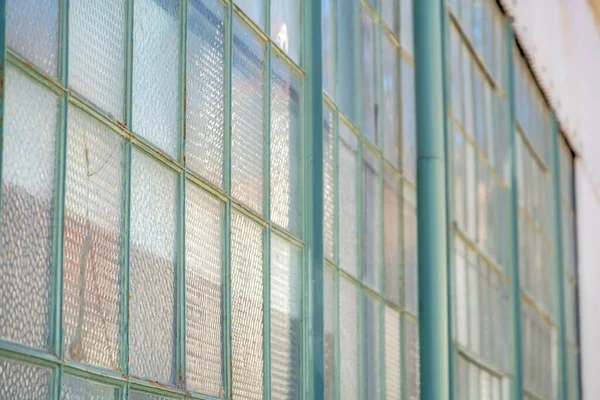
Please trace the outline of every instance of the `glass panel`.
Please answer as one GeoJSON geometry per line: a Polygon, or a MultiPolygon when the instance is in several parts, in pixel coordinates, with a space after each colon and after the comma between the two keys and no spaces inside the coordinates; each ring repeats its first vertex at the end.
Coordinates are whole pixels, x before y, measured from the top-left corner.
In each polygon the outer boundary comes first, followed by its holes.
{"type": "Polygon", "coordinates": [[[187,22],[186,99],[186,163],[188,167],[219,187],[223,185],[224,116],[224,56],[225,29],[224,25],[225,11],[223,5],[217,0],[202,1],[189,1],[187,8],[188,17],[187,22]]]}
{"type": "Polygon", "coordinates": [[[364,296],[364,335],[363,339],[365,380],[364,382],[366,395],[366,399],[379,399],[381,395],[381,388],[380,375],[381,365],[380,361],[381,357],[380,353],[381,349],[380,342],[380,308],[379,303],[369,296],[364,296]]]}
{"type": "Polygon", "coordinates": [[[466,211],[467,227],[467,234],[472,240],[476,240],[477,222],[477,198],[476,165],[477,161],[476,157],[476,153],[471,143],[467,142],[466,141],[465,146],[466,166],[465,164],[466,176],[466,203],[467,207],[466,211]]]}
{"type": "Polygon", "coordinates": [[[344,399],[355,400],[359,398],[358,388],[359,364],[358,366],[359,356],[358,309],[358,288],[346,279],[340,278],[340,300],[339,307],[340,331],[340,398],[344,399]]]}
{"type": "Polygon", "coordinates": [[[322,18],[321,22],[322,34],[322,58],[323,80],[323,91],[327,93],[332,98],[334,98],[334,81],[335,77],[334,64],[335,49],[334,42],[334,19],[335,17],[333,7],[332,0],[321,0],[321,14],[322,18]]]}
{"type": "Polygon", "coordinates": [[[223,392],[222,363],[222,271],[224,256],[223,252],[224,234],[224,203],[188,181],[186,185],[185,263],[186,343],[186,382],[190,390],[217,397],[223,392]]]}
{"type": "Polygon", "coordinates": [[[419,332],[419,326],[413,319],[405,317],[405,323],[406,335],[405,339],[406,347],[404,351],[405,353],[406,371],[406,387],[408,400],[418,400],[420,397],[420,355],[419,332]]]}
{"type": "Polygon", "coordinates": [[[120,335],[122,242],[123,238],[124,140],[109,128],[72,105],[68,115],[67,160],[64,230],[63,304],[64,338],[63,348],[66,356],[76,361],[89,363],[113,369],[120,369],[120,335]]]}
{"type": "Polygon", "coordinates": [[[234,43],[232,81],[232,190],[232,195],[246,205],[255,211],[262,214],[263,208],[263,155],[264,139],[263,114],[264,76],[263,72],[265,47],[264,43],[247,28],[242,21],[236,18],[233,25],[234,43]]]}
{"type": "Polygon", "coordinates": [[[358,272],[358,222],[357,218],[358,206],[357,164],[358,146],[358,139],[349,129],[344,123],[339,125],[339,151],[338,170],[339,176],[338,189],[340,250],[339,248],[340,267],[356,277],[358,272]]]}
{"type": "Polygon", "coordinates": [[[473,364],[469,364],[469,386],[470,392],[469,399],[477,399],[479,400],[479,390],[478,386],[479,382],[479,369],[473,364]]]}
{"type": "Polygon", "coordinates": [[[275,1],[271,1],[271,10],[270,14],[271,24],[271,36],[276,45],[280,47],[292,60],[299,64],[301,47],[301,23],[302,9],[300,0],[279,0],[275,1]]]}
{"type": "Polygon", "coordinates": [[[129,400],[171,400],[171,398],[160,396],[153,395],[139,392],[137,392],[132,391],[129,395],[129,400]]]}
{"type": "Polygon", "coordinates": [[[401,304],[400,282],[401,264],[400,215],[400,196],[398,179],[393,172],[386,168],[383,192],[384,208],[384,250],[385,272],[385,290],[386,298],[397,305],[401,304]]]}
{"type": "Polygon", "coordinates": [[[231,239],[231,322],[232,358],[232,375],[233,397],[239,399],[258,400],[263,398],[263,228],[259,225],[235,210],[232,214],[231,239]]]}
{"type": "Polygon", "coordinates": [[[418,249],[416,195],[415,189],[405,183],[403,190],[404,194],[403,211],[404,238],[404,252],[405,296],[405,309],[414,315],[418,315],[418,249]]]}
{"type": "Polygon", "coordinates": [[[466,221],[467,217],[465,208],[466,204],[465,194],[466,190],[466,172],[465,153],[466,141],[462,133],[456,128],[454,132],[454,140],[453,169],[454,175],[452,185],[452,189],[454,192],[454,206],[455,204],[454,217],[456,222],[462,231],[466,231],[467,229],[466,221]]]}
{"type": "Polygon", "coordinates": [[[467,135],[473,137],[474,133],[473,94],[473,70],[474,72],[472,57],[468,47],[464,44],[462,44],[462,86],[463,106],[464,116],[463,125],[467,135]]]}
{"type": "Polygon", "coordinates": [[[270,175],[271,183],[271,221],[300,237],[302,234],[303,197],[302,188],[302,175],[301,171],[303,152],[301,129],[302,116],[301,111],[301,81],[278,57],[272,57],[271,98],[271,112],[270,163],[271,171],[270,175]]]}
{"type": "Polygon", "coordinates": [[[452,115],[459,123],[464,124],[463,118],[462,89],[462,74],[461,53],[462,43],[457,28],[452,23],[450,33],[450,51],[451,63],[450,67],[451,71],[450,77],[451,93],[451,101],[452,115]]]}
{"type": "Polygon", "coordinates": [[[103,111],[120,121],[124,121],[125,63],[125,0],[118,0],[107,2],[98,2],[94,0],[82,0],[69,3],[69,86],[92,102],[103,111]]]}
{"type": "Polygon", "coordinates": [[[61,399],[68,400],[119,400],[121,396],[121,391],[119,388],[87,380],[70,375],[64,374],[62,378],[61,395],[60,393],[61,399]]]}
{"type": "Polygon", "coordinates": [[[174,158],[178,156],[178,102],[179,86],[180,12],[179,1],[167,2],[163,0],[136,0],[134,4],[133,61],[133,90],[132,127],[133,131],[174,158]]]}
{"type": "Polygon", "coordinates": [[[360,59],[358,42],[356,28],[359,22],[358,7],[358,2],[351,2],[351,4],[341,1],[337,1],[337,82],[339,105],[340,109],[355,123],[357,123],[358,101],[357,102],[358,85],[361,81],[359,73],[359,65],[360,59]]]}
{"type": "Polygon", "coordinates": [[[458,376],[459,374],[458,381],[459,381],[458,385],[459,399],[465,399],[465,400],[469,399],[469,388],[468,365],[467,361],[463,358],[459,356],[458,364],[459,362],[458,376]]]}
{"type": "Polygon", "coordinates": [[[468,286],[469,317],[470,327],[469,331],[470,345],[470,349],[477,353],[480,351],[480,312],[479,305],[481,300],[479,297],[479,279],[478,262],[476,253],[469,249],[467,252],[467,264],[468,286]]]}
{"type": "Polygon", "coordinates": [[[263,27],[264,23],[264,0],[234,0],[235,4],[239,6],[242,11],[261,27],[263,27]]]}
{"type": "Polygon", "coordinates": [[[130,370],[133,375],[167,383],[174,382],[174,365],[175,315],[174,317],[176,247],[177,175],[167,167],[134,148],[132,155],[131,192],[130,297],[130,370]]]}
{"type": "Polygon", "coordinates": [[[389,160],[395,168],[400,168],[400,131],[399,84],[398,57],[399,53],[397,49],[387,36],[384,36],[383,45],[383,102],[384,122],[383,131],[384,137],[383,150],[385,158],[389,160]]]}
{"type": "Polygon", "coordinates": [[[336,359],[337,337],[336,333],[337,315],[336,316],[337,302],[335,272],[332,268],[326,267],[324,271],[324,329],[325,339],[324,343],[325,351],[325,400],[332,400],[336,399],[336,359]]]}
{"type": "Polygon", "coordinates": [[[1,226],[2,250],[0,254],[0,338],[40,349],[47,349],[49,344],[50,299],[52,247],[55,150],[55,137],[57,128],[58,100],[54,94],[31,80],[8,64],[5,79],[5,119],[3,132],[1,226]]]}
{"type": "Polygon", "coordinates": [[[362,215],[363,221],[362,244],[363,268],[363,280],[377,291],[381,290],[380,286],[381,248],[381,213],[380,162],[372,152],[365,148],[363,159],[363,211],[362,215]]]}
{"type": "Polygon", "coordinates": [[[302,249],[273,234],[271,238],[271,281],[270,285],[271,297],[271,313],[270,317],[271,329],[271,363],[272,397],[279,399],[300,399],[302,392],[302,262],[302,249]]]}
{"type": "Polygon", "coordinates": [[[468,345],[469,327],[468,323],[469,303],[468,287],[466,261],[465,244],[457,238],[455,238],[455,275],[454,279],[455,293],[455,302],[456,322],[457,340],[464,346],[468,345]]]}
{"type": "Polygon", "coordinates": [[[331,261],[334,261],[334,257],[335,239],[336,235],[335,230],[335,195],[336,191],[335,172],[335,145],[333,113],[324,103],[323,110],[324,110],[323,131],[324,145],[323,143],[324,193],[324,249],[325,257],[331,261]]]}
{"type": "Polygon", "coordinates": [[[413,48],[413,10],[412,12],[413,4],[413,0],[400,0],[400,4],[401,8],[400,12],[401,22],[400,20],[401,34],[401,40],[402,46],[410,55],[414,55],[413,48]]]}
{"type": "Polygon", "coordinates": [[[388,306],[385,306],[385,326],[384,330],[385,344],[385,376],[386,400],[400,400],[402,390],[401,383],[402,379],[401,374],[401,354],[400,313],[388,306]]]}
{"type": "Polygon", "coordinates": [[[51,387],[52,381],[52,369],[28,364],[18,361],[0,358],[0,399],[45,399],[50,400],[52,397],[51,387]]]}
{"type": "Polygon", "coordinates": [[[362,129],[365,137],[375,144],[379,144],[378,135],[378,120],[380,111],[377,96],[377,39],[376,35],[377,29],[375,22],[370,14],[365,7],[362,7],[360,16],[361,22],[362,58],[362,129]]]}
{"type": "Polygon", "coordinates": [[[30,62],[45,74],[56,77],[58,73],[59,20],[59,0],[6,0],[6,31],[8,47],[30,62]]]}
{"type": "Polygon", "coordinates": [[[416,184],[417,172],[416,173],[417,163],[416,124],[415,88],[414,75],[414,69],[403,56],[402,60],[401,73],[402,78],[401,82],[402,94],[401,105],[402,103],[402,124],[403,140],[402,144],[403,148],[403,165],[404,173],[407,179],[414,184],[416,184]]]}
{"type": "Polygon", "coordinates": [[[398,0],[381,0],[381,15],[385,23],[391,31],[397,34],[397,28],[396,30],[397,25],[395,19],[399,5],[398,0]]]}

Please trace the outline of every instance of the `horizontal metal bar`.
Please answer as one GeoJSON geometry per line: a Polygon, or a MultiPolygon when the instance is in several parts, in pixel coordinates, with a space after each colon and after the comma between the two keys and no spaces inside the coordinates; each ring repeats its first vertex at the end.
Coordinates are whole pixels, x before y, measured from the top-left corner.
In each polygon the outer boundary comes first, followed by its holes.
{"type": "Polygon", "coordinates": [[[502,379],[506,374],[489,363],[485,361],[479,356],[475,354],[468,349],[461,345],[457,342],[454,342],[454,346],[455,346],[459,354],[459,356],[465,359],[470,363],[475,365],[484,370],[490,374],[498,378],[502,379]]]}

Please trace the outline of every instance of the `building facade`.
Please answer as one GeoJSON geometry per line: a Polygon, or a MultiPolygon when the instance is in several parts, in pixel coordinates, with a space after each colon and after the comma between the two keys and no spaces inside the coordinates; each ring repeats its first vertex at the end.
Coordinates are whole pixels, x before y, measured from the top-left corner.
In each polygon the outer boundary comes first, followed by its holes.
{"type": "MultiPolygon", "coordinates": [[[[595,249],[589,244],[595,228],[580,220],[583,207],[580,165],[588,158],[577,134],[581,119],[575,118],[573,99],[561,77],[567,61],[554,62],[536,49],[545,37],[530,28],[531,10],[519,2],[484,0],[417,1],[407,0],[1,0],[1,103],[0,399],[420,399],[582,399],[581,326],[594,328],[594,316],[580,313],[580,270],[589,271],[595,249]]],[[[545,12],[558,18],[565,15],[556,0],[545,12]]],[[[568,24],[552,37],[565,38],[570,32],[568,24]]],[[[586,398],[594,398],[593,386],[585,386],[586,398]]],[[[594,356],[584,366],[593,369],[594,356]]]]}

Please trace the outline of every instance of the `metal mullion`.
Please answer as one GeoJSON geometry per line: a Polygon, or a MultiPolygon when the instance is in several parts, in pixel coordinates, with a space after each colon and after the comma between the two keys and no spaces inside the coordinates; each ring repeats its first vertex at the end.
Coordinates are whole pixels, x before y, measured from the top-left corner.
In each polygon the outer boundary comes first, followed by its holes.
{"type": "Polygon", "coordinates": [[[501,370],[497,369],[493,364],[488,361],[484,360],[480,355],[474,353],[468,349],[455,342],[455,346],[457,349],[459,356],[463,358],[468,362],[476,365],[479,369],[483,369],[491,375],[497,378],[503,378],[504,376],[501,370]]]}
{"type": "Polygon", "coordinates": [[[67,91],[61,82],[60,78],[55,78],[47,75],[33,66],[25,59],[13,50],[10,48],[6,48],[6,49],[2,63],[4,67],[8,64],[12,65],[31,78],[54,92],[58,95],[63,95],[67,93],[67,91]]]}

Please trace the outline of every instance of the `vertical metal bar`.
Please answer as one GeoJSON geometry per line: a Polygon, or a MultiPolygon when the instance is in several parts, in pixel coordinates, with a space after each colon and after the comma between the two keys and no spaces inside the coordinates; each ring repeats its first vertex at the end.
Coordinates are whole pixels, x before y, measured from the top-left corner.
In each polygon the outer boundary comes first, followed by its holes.
{"type": "MultiPolygon", "coordinates": [[[[551,128],[552,143],[553,149],[552,172],[554,180],[554,200],[556,231],[556,247],[557,251],[556,274],[558,287],[559,327],[560,363],[559,367],[560,377],[559,382],[562,382],[561,389],[561,399],[568,400],[568,356],[567,349],[566,318],[564,285],[569,283],[565,279],[563,264],[563,242],[561,210],[561,191],[560,158],[559,143],[560,129],[556,114],[552,111],[551,128]]],[[[566,239],[571,240],[571,238],[566,239]]]]}
{"type": "Polygon", "coordinates": [[[440,0],[435,7],[431,2],[415,2],[413,10],[414,39],[416,74],[417,152],[418,249],[419,263],[418,283],[419,291],[421,394],[423,400],[442,400],[449,399],[448,297],[447,278],[447,246],[444,136],[444,109],[442,5],[440,0]]]}
{"type": "Polygon", "coordinates": [[[519,203],[516,148],[517,148],[516,103],[516,95],[514,61],[514,50],[515,40],[512,20],[507,19],[506,40],[507,51],[506,64],[506,71],[508,75],[507,96],[509,105],[507,114],[509,131],[511,160],[510,164],[511,188],[511,223],[512,249],[512,293],[511,297],[513,313],[513,338],[512,355],[514,380],[513,385],[513,399],[523,399],[523,354],[522,331],[521,286],[519,268],[519,203]]]}
{"type": "Polygon", "coordinates": [[[314,399],[324,399],[324,304],[323,300],[324,248],[323,241],[324,237],[323,228],[324,223],[323,210],[324,197],[323,190],[323,128],[322,65],[322,42],[321,21],[321,0],[306,0],[308,9],[306,25],[309,29],[305,54],[307,78],[307,119],[309,126],[308,132],[311,142],[307,156],[309,161],[308,174],[311,184],[307,189],[312,193],[309,207],[311,215],[307,239],[310,248],[311,304],[311,324],[310,322],[312,353],[312,387],[308,397],[314,399]]]}

